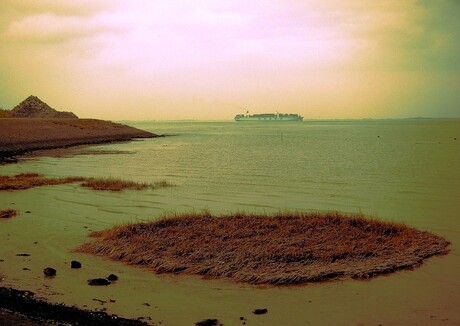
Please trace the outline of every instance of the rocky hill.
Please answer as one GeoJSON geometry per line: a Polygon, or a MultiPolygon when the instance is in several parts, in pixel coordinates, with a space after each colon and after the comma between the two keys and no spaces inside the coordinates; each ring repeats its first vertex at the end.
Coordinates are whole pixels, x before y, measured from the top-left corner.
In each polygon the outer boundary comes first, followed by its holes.
{"type": "Polygon", "coordinates": [[[79,119],[74,113],[70,112],[58,111],[50,107],[49,105],[42,101],[37,97],[31,95],[26,99],[19,104],[11,111],[14,117],[23,118],[50,118],[79,119]]]}

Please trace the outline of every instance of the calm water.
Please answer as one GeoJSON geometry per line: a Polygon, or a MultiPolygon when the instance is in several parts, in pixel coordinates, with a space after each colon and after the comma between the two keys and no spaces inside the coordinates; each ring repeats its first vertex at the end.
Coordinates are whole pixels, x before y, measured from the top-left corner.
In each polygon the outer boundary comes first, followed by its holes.
{"type": "Polygon", "coordinates": [[[135,122],[133,126],[170,137],[91,147],[80,155],[64,158],[40,157],[17,164],[0,166],[0,174],[38,172],[50,176],[108,176],[140,181],[166,180],[176,185],[169,188],[136,192],[111,193],[97,192],[71,185],[38,188],[0,195],[0,206],[19,209],[20,217],[1,223],[0,235],[4,240],[0,249],[0,271],[7,285],[32,290],[52,301],[97,308],[92,298],[117,299],[107,311],[133,317],[149,315],[171,325],[190,324],[204,318],[219,317],[227,325],[240,325],[239,315],[251,316],[251,305],[267,306],[272,313],[261,319],[251,320],[251,324],[291,325],[302,324],[418,324],[456,324],[460,319],[455,303],[460,299],[460,260],[458,254],[460,234],[460,120],[399,120],[395,121],[317,122],[270,124],[223,122],[135,122]],[[73,249],[87,240],[88,231],[103,229],[122,222],[154,219],[166,213],[198,211],[205,209],[215,213],[241,212],[271,212],[283,210],[360,212],[383,219],[401,222],[445,236],[452,242],[450,255],[431,259],[432,263],[413,271],[375,279],[368,283],[353,281],[288,289],[255,290],[230,284],[185,277],[166,279],[145,271],[95,257],[72,253],[73,249]],[[123,276],[124,281],[103,291],[74,286],[100,274],[115,271],[123,276]],[[62,275],[51,282],[36,275],[52,261],[62,275]],[[76,259],[92,265],[79,274],[71,273],[64,262],[76,259]],[[32,258],[15,265],[17,252],[30,252],[32,258]],[[154,311],[143,304],[148,299],[159,308],[154,311]],[[183,308],[177,314],[177,304],[183,308]],[[26,266],[33,272],[21,270],[26,266]]]}
{"type": "Polygon", "coordinates": [[[54,176],[68,175],[109,176],[146,181],[164,179],[178,185],[172,189],[159,191],[149,196],[141,196],[140,206],[152,208],[152,215],[171,210],[178,211],[209,209],[221,212],[241,210],[252,211],[303,210],[336,211],[374,215],[381,218],[402,221],[421,227],[457,229],[460,195],[460,121],[418,120],[401,121],[325,122],[273,124],[222,122],[158,122],[130,123],[135,127],[161,134],[167,134],[175,136],[114,145],[93,147],[93,149],[120,150],[122,154],[94,155],[82,155],[69,158],[44,158],[14,166],[0,166],[2,173],[13,173],[17,170],[34,171],[54,176]],[[174,198],[173,206],[165,197],[174,198]]]}

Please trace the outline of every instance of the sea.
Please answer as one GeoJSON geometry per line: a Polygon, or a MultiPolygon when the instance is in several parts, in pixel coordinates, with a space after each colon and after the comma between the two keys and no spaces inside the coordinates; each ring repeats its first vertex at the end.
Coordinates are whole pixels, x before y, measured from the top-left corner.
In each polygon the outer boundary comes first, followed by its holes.
{"type": "MultiPolygon", "coordinates": [[[[442,316],[453,324],[460,321],[460,317],[451,302],[460,300],[460,261],[458,252],[460,239],[460,119],[392,119],[386,120],[344,120],[271,123],[220,121],[141,121],[124,123],[165,137],[93,146],[78,150],[71,155],[32,157],[18,163],[0,166],[0,175],[35,172],[51,177],[72,176],[97,177],[111,177],[143,182],[168,181],[172,187],[137,192],[99,193],[73,185],[53,186],[0,195],[0,207],[19,209],[21,222],[9,221],[0,225],[0,234],[7,243],[0,251],[0,259],[13,261],[18,250],[32,250],[17,239],[23,235],[32,242],[44,243],[49,257],[70,259],[72,248],[88,240],[89,231],[103,229],[123,223],[154,220],[165,216],[206,210],[218,215],[239,212],[272,213],[280,211],[338,212],[356,214],[404,224],[444,236],[451,242],[451,254],[436,259],[422,272],[404,272],[386,285],[398,292],[406,287],[407,293],[396,298],[376,285],[374,289],[357,281],[346,281],[345,289],[315,286],[312,296],[319,306],[310,305],[316,317],[301,312],[306,304],[282,300],[283,296],[310,296],[303,290],[273,290],[280,300],[277,304],[249,289],[235,290],[234,285],[204,285],[206,281],[193,279],[189,285],[194,289],[203,287],[205,294],[187,292],[191,299],[209,306],[208,310],[185,304],[181,320],[173,313],[174,301],[174,296],[182,291],[176,289],[174,294],[163,288],[167,303],[157,303],[165,324],[196,322],[201,312],[210,311],[232,324],[230,313],[216,303],[216,287],[226,289],[229,299],[234,295],[247,303],[255,302],[272,308],[290,304],[287,314],[279,313],[291,324],[296,316],[301,324],[315,322],[326,324],[337,322],[339,317],[347,324],[378,322],[402,323],[423,322],[441,323],[442,316]],[[331,291],[340,295],[332,301],[354,311],[360,305],[375,313],[360,316],[339,309],[334,316],[324,317],[329,311],[320,304],[331,291]],[[357,301],[355,292],[363,294],[369,290],[374,299],[363,297],[357,301]],[[392,308],[400,314],[392,317],[383,311],[392,308]],[[429,295],[436,299],[437,304],[419,298],[429,295]],[[404,302],[413,302],[414,308],[404,308],[404,302]],[[324,321],[316,314],[323,314],[324,321]]],[[[26,272],[16,273],[3,262],[0,266],[0,274],[15,275],[4,279],[8,284],[17,287],[31,288],[49,298],[49,289],[26,272]]],[[[130,316],[147,315],[146,311],[126,305],[118,307],[114,304],[113,312],[130,316]]],[[[84,294],[63,295],[50,300],[84,305],[84,294]]],[[[119,267],[135,281],[151,277],[148,271],[134,272],[135,267],[119,267]]],[[[118,264],[93,256],[91,262],[111,269],[118,264]]],[[[56,292],[78,293],[66,285],[55,282],[56,292]]],[[[156,284],[177,284],[177,279],[160,278],[156,284]]],[[[266,315],[264,323],[275,325],[278,319],[266,315]]],[[[235,315],[247,313],[232,305],[235,315]]],[[[40,259],[35,268],[40,268],[46,262],[40,259]]],[[[255,325],[262,319],[254,319],[255,325]]]]}

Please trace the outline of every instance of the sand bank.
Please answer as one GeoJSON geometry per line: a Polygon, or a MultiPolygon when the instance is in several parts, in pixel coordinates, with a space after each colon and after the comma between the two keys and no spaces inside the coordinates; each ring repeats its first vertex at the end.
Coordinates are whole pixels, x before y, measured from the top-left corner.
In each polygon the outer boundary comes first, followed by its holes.
{"type": "Polygon", "coordinates": [[[23,154],[27,152],[38,150],[58,148],[81,145],[105,143],[131,140],[137,138],[153,138],[159,136],[152,133],[121,124],[101,120],[91,119],[26,119],[0,119],[0,160],[10,157],[23,154]]]}

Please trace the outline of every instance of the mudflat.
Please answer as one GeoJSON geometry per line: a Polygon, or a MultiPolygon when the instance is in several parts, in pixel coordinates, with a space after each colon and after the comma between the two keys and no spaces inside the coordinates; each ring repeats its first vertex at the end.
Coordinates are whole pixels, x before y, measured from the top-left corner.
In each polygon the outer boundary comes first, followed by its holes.
{"type": "Polygon", "coordinates": [[[125,125],[108,121],[93,119],[46,119],[24,118],[8,118],[4,119],[0,119],[0,159],[22,154],[31,151],[45,149],[50,149],[80,145],[104,143],[129,140],[137,138],[151,138],[158,137],[158,135],[132,127],[125,125]]]}

